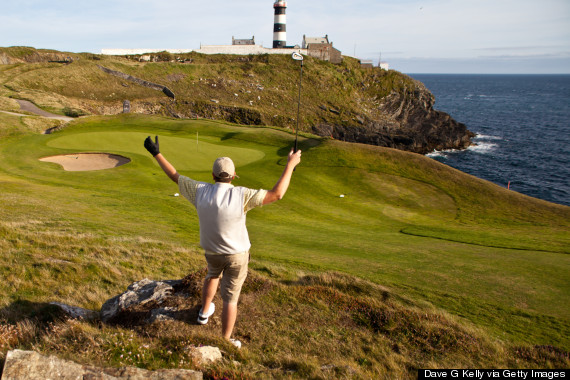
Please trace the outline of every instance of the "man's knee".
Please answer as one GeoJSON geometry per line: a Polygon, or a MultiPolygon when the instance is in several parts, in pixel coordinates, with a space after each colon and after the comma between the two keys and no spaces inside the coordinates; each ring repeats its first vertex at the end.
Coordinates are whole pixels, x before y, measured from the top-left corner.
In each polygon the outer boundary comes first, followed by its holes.
{"type": "Polygon", "coordinates": [[[229,302],[223,301],[223,313],[226,314],[230,314],[235,315],[237,314],[238,304],[237,302],[229,302]]]}

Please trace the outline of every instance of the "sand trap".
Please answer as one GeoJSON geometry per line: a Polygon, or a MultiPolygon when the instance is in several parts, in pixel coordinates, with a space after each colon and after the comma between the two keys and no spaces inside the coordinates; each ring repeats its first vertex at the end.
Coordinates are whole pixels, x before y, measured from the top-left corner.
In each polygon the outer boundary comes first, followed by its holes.
{"type": "Polygon", "coordinates": [[[128,163],[131,161],[129,158],[118,155],[103,153],[79,153],[73,154],[52,156],[41,158],[39,161],[56,163],[62,166],[65,171],[88,171],[108,169],[117,167],[128,163]]]}

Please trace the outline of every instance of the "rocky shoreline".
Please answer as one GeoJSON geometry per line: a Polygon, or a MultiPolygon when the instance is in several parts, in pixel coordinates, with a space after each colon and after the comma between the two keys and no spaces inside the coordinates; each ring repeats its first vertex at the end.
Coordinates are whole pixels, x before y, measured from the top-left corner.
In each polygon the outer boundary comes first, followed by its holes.
{"type": "Polygon", "coordinates": [[[415,88],[406,89],[402,92],[394,91],[381,102],[380,109],[388,118],[377,121],[371,120],[363,122],[361,126],[355,126],[323,123],[313,127],[311,131],[320,136],[330,136],[339,140],[388,147],[422,154],[426,154],[435,150],[459,149],[467,149],[471,144],[475,134],[467,129],[466,125],[455,120],[448,114],[434,109],[435,97],[420,81],[414,81],[415,88]]]}

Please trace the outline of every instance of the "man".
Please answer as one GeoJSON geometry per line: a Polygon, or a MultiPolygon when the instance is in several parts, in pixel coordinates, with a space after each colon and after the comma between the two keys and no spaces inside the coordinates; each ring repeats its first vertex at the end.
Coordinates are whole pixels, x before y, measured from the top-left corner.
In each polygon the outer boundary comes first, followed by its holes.
{"type": "Polygon", "coordinates": [[[230,339],[237,316],[237,303],[248,269],[250,243],[246,226],[246,212],[254,208],[281,200],[287,191],[294,168],[301,162],[301,150],[290,152],[284,171],[272,190],[254,190],[243,187],[235,187],[230,183],[237,177],[234,164],[229,157],[220,157],[214,163],[212,172],[214,184],[196,181],[179,174],[159,151],[158,135],[153,142],[149,135],[144,142],[145,148],[151,153],[167,176],[179,186],[180,193],[196,207],[200,225],[200,244],[205,250],[205,255],[208,266],[208,272],[204,281],[202,293],[202,307],[199,313],[198,323],[205,324],[216,309],[212,301],[215,295],[221,277],[221,296],[223,301],[222,320],[222,335],[237,347],[241,347],[241,341],[230,339]]]}

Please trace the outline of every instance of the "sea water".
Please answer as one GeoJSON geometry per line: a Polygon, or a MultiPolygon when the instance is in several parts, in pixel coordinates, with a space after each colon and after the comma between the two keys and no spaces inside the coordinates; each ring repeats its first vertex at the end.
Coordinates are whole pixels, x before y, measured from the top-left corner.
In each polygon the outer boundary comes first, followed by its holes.
{"type": "Polygon", "coordinates": [[[570,75],[470,75],[410,74],[414,78],[422,82],[437,97],[434,108],[446,112],[458,121],[466,124],[468,129],[475,133],[474,145],[463,151],[445,151],[428,153],[430,157],[462,171],[530,196],[556,203],[570,206],[570,75]]]}

